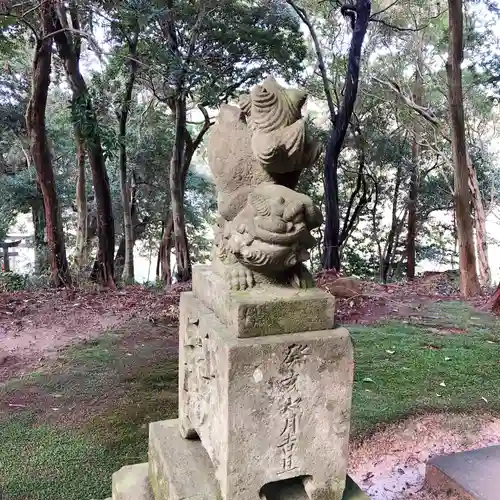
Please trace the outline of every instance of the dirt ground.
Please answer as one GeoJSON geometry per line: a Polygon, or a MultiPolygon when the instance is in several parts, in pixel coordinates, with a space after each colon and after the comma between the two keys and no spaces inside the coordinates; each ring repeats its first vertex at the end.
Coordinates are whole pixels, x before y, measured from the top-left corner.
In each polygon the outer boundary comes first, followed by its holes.
{"type": "Polygon", "coordinates": [[[500,444],[500,418],[491,416],[449,415],[440,414],[408,419],[377,433],[365,440],[353,443],[351,447],[350,464],[351,473],[361,487],[369,496],[371,500],[428,500],[436,498],[451,500],[448,495],[436,497],[424,489],[426,461],[434,456],[500,444]]]}
{"type": "MultiPolygon", "coordinates": [[[[114,329],[136,320],[146,320],[152,324],[168,322],[175,331],[178,314],[178,298],[181,291],[189,289],[188,285],[175,287],[167,293],[150,290],[140,286],[130,286],[117,291],[73,290],[0,293],[0,383],[33,370],[50,359],[55,359],[60,351],[70,345],[88,341],[100,335],[103,331],[114,329]]],[[[352,443],[350,466],[352,475],[373,500],[429,500],[434,497],[423,489],[426,459],[435,455],[500,443],[500,419],[489,416],[429,415],[410,419],[376,433],[367,439],[352,443]]],[[[414,283],[384,286],[371,283],[362,283],[358,294],[337,301],[338,322],[345,323],[369,324],[387,318],[419,316],[425,304],[457,298],[457,289],[449,277],[443,273],[428,275],[414,283]]],[[[327,289],[332,278],[324,275],[319,278],[319,285],[327,289]]],[[[23,394],[13,405],[38,397],[34,394],[23,394]]],[[[138,336],[132,336],[130,342],[138,342],[138,336]]]]}

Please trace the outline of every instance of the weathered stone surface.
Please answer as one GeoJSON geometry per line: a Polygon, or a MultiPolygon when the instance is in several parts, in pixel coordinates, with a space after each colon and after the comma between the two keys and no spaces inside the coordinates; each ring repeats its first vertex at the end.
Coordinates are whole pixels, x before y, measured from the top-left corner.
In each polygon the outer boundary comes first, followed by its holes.
{"type": "Polygon", "coordinates": [[[311,500],[341,500],[346,476],[353,367],[352,348],[348,332],[344,329],[306,332],[240,339],[194,296],[188,292],[181,297],[180,338],[179,422],[184,435],[192,437],[198,435],[214,466],[224,500],[254,500],[266,484],[300,476],[305,477],[304,486],[311,500]]]}
{"type": "MultiPolygon", "coordinates": [[[[187,440],[180,437],[178,430],[179,424],[177,420],[169,420],[150,424],[149,456],[150,454],[149,471],[150,481],[155,492],[155,500],[220,500],[221,496],[213,465],[205,449],[199,440],[187,440]]],[[[299,477],[298,481],[290,480],[281,482],[263,489],[263,495],[262,500],[310,500],[299,477]]],[[[349,476],[347,476],[345,490],[341,500],[370,500],[349,476]]]]}
{"type": "Polygon", "coordinates": [[[239,107],[223,106],[208,139],[208,160],[218,193],[218,210],[220,217],[215,228],[214,265],[229,289],[244,290],[263,283],[275,283],[298,288],[309,288],[315,284],[303,262],[310,258],[308,250],[316,243],[310,232],[322,223],[322,214],[309,197],[294,191],[302,170],[311,166],[319,156],[320,146],[308,133],[307,120],[300,114],[307,97],[305,92],[281,87],[274,78],[269,77],[260,85],[256,85],[249,95],[242,96],[239,107]]]}
{"type": "Polygon", "coordinates": [[[174,419],[150,424],[149,433],[149,473],[150,483],[154,492],[155,500],[182,500],[186,499],[201,500],[220,500],[220,493],[216,479],[213,465],[207,453],[199,441],[183,439],[179,432],[179,422],[174,419]]]}
{"type": "MultiPolygon", "coordinates": [[[[294,478],[294,479],[282,481],[277,483],[268,484],[261,492],[263,500],[310,500],[306,492],[301,478],[294,478]]],[[[352,479],[350,476],[347,476],[345,489],[341,500],[369,500],[369,498],[358,486],[352,479]]]]}
{"type": "Polygon", "coordinates": [[[125,466],[113,474],[112,479],[112,500],[154,500],[149,486],[148,477],[148,464],[145,463],[135,465],[125,466]]]}
{"type": "Polygon", "coordinates": [[[492,446],[485,448],[464,452],[434,457],[428,462],[426,470],[426,484],[428,488],[436,492],[450,492],[465,500],[497,500],[500,496],[500,446],[492,446]]]}
{"type": "Polygon", "coordinates": [[[308,290],[301,290],[290,288],[270,286],[243,291],[232,291],[227,289],[222,278],[213,271],[211,266],[193,266],[193,293],[210,309],[215,312],[218,318],[238,337],[250,337],[331,329],[334,324],[335,300],[333,296],[322,290],[313,288],[308,290]]]}

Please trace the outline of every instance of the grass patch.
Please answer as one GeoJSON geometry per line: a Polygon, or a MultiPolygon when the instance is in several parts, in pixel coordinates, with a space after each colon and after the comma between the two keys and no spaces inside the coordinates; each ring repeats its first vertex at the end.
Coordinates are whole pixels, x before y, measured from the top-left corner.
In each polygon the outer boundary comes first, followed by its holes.
{"type": "Polygon", "coordinates": [[[93,441],[69,432],[62,433],[55,429],[45,426],[34,426],[29,414],[4,420],[0,426],[0,437],[2,444],[0,448],[0,492],[2,497],[11,500],[79,500],[105,497],[110,492],[109,479],[117,462],[112,460],[104,447],[93,441]]]}
{"type": "Polygon", "coordinates": [[[133,375],[126,377],[123,381],[128,387],[126,397],[116,406],[92,418],[86,427],[84,432],[94,436],[110,450],[123,457],[125,463],[133,463],[145,461],[147,456],[148,426],[150,422],[172,418],[176,418],[178,397],[177,384],[177,358],[160,362],[152,366],[140,369],[133,375]]]}
{"type": "Polygon", "coordinates": [[[111,474],[124,465],[145,461],[147,457],[148,435],[148,424],[152,421],[177,417],[177,359],[161,361],[149,367],[144,367],[122,378],[122,383],[127,386],[127,394],[116,406],[92,417],[79,431],[75,431],[36,424],[39,419],[27,412],[2,419],[0,426],[0,439],[3,444],[0,448],[0,493],[10,500],[85,500],[105,498],[110,495],[111,474]]]}
{"type": "Polygon", "coordinates": [[[500,368],[499,333],[492,328],[492,324],[480,324],[475,328],[469,328],[467,334],[438,336],[427,333],[426,329],[391,322],[374,326],[350,328],[355,345],[356,370],[353,403],[353,431],[357,434],[369,433],[379,424],[392,422],[410,415],[433,411],[466,412],[500,410],[500,368]]]}

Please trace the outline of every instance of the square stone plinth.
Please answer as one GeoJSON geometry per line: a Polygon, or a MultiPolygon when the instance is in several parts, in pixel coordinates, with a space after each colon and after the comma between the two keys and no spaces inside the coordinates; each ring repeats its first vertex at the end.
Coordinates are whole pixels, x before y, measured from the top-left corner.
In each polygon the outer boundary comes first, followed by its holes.
{"type": "MultiPolygon", "coordinates": [[[[150,424],[149,453],[149,479],[155,493],[155,500],[220,500],[221,496],[213,465],[206,451],[199,440],[188,440],[181,437],[178,428],[180,423],[176,420],[169,420],[150,424]]],[[[268,485],[264,490],[261,500],[309,500],[300,477],[268,485]]],[[[365,493],[361,490],[351,478],[347,477],[342,500],[369,500],[365,493]]]]}
{"type": "Polygon", "coordinates": [[[500,446],[492,446],[476,450],[435,457],[428,462],[426,472],[426,484],[432,490],[438,492],[452,492],[460,498],[466,500],[498,500],[500,496],[500,446]]]}
{"type": "Polygon", "coordinates": [[[335,301],[333,296],[322,290],[314,288],[305,290],[273,286],[259,287],[245,291],[230,291],[223,279],[212,270],[211,266],[193,266],[193,292],[201,301],[206,306],[214,312],[221,322],[227,326],[236,337],[250,337],[332,329],[334,324],[335,301]]]}
{"type": "Polygon", "coordinates": [[[142,463],[123,467],[112,475],[112,500],[155,500],[149,487],[148,474],[148,463],[142,463]]]}
{"type": "Polygon", "coordinates": [[[346,329],[315,331],[240,339],[191,293],[183,293],[180,304],[180,355],[179,414],[180,426],[184,436],[200,438],[214,466],[223,500],[256,500],[267,484],[300,477],[311,500],[341,500],[344,490],[347,464],[353,367],[352,345],[346,329]]]}

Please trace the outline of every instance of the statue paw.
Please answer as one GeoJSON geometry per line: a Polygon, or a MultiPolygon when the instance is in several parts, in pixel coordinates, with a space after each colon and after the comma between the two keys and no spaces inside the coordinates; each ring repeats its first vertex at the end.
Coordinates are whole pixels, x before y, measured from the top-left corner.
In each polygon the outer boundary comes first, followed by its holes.
{"type": "Polygon", "coordinates": [[[304,264],[299,264],[292,270],[291,277],[291,283],[293,287],[297,288],[306,289],[315,287],[315,283],[314,279],[312,275],[304,264]]]}
{"type": "Polygon", "coordinates": [[[231,271],[230,278],[230,286],[231,290],[241,291],[253,288],[255,286],[255,282],[253,274],[251,270],[241,265],[238,265],[233,267],[231,271]]]}

